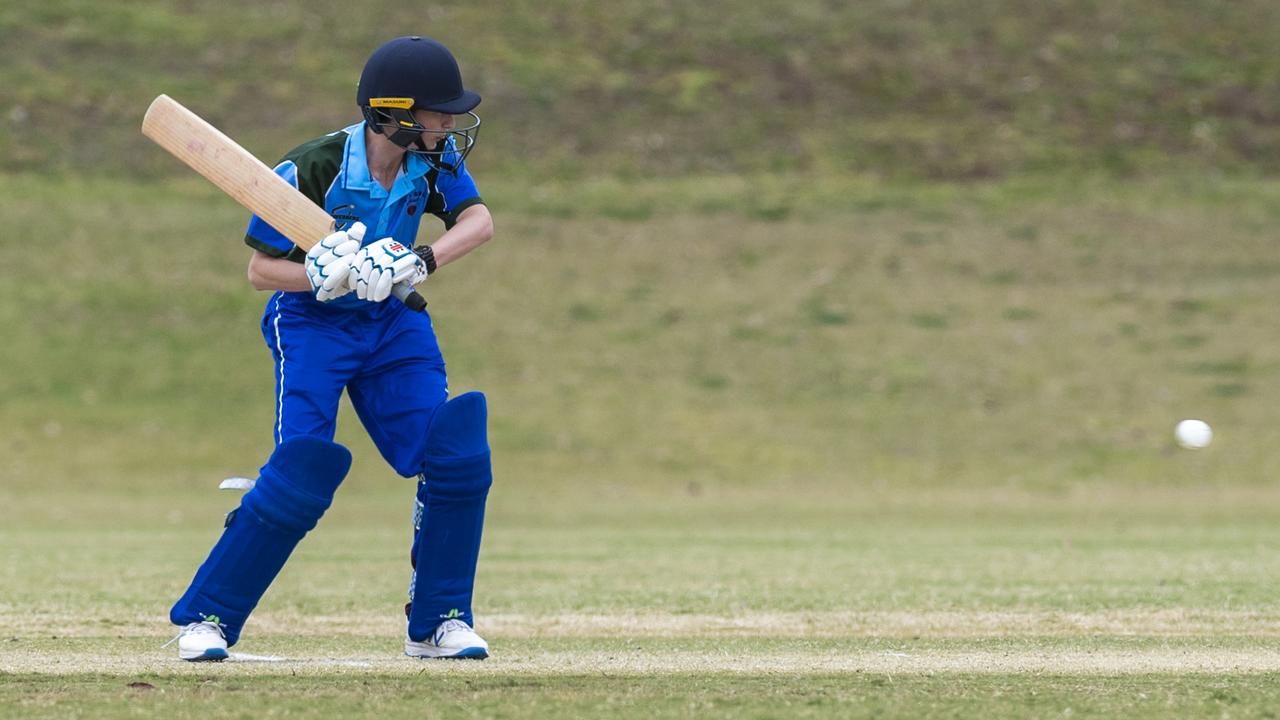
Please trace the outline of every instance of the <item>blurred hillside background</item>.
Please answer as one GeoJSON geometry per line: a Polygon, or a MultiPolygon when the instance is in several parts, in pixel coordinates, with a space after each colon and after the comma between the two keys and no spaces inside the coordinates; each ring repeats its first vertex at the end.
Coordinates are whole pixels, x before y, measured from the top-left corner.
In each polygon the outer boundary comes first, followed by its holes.
{"type": "MultiPolygon", "coordinates": [[[[483,95],[481,142],[469,161],[499,224],[495,242],[430,282],[429,296],[457,389],[484,388],[492,397],[495,443],[515,487],[589,492],[825,491],[924,486],[1064,490],[1094,483],[1259,483],[1276,469],[1274,418],[1280,351],[1273,318],[1280,277],[1274,246],[1280,214],[1280,4],[1264,0],[1086,0],[683,2],[340,3],[15,1],[0,6],[0,202],[7,229],[0,246],[18,269],[0,289],[6,344],[0,415],[9,446],[0,469],[9,488],[75,476],[79,487],[188,488],[232,472],[252,472],[270,447],[271,376],[255,323],[264,299],[244,283],[243,211],[142,137],[137,128],[149,100],[162,91],[189,105],[269,163],[299,142],[357,120],[355,80],[370,50],[397,33],[434,35],[456,51],[467,82],[483,95]],[[1173,452],[1168,431],[1179,418],[1197,415],[1219,427],[1220,443],[1200,456],[1173,452]]],[[[349,417],[339,439],[365,448],[356,470],[376,478],[385,473],[349,417]]]]}
{"type": "Polygon", "coordinates": [[[354,119],[354,82],[371,48],[390,36],[412,32],[440,37],[460,56],[466,79],[484,95],[484,152],[475,154],[477,171],[562,180],[600,174],[636,177],[745,172],[866,173],[881,177],[953,180],[1086,170],[1136,174],[1173,170],[1280,172],[1280,58],[1274,49],[1280,6],[1264,0],[1155,2],[1151,0],[991,0],[951,2],[798,0],[793,2],[607,2],[502,0],[484,4],[367,2],[357,11],[340,2],[96,2],[16,0],[0,10],[6,125],[0,151],[5,171],[74,171],[152,178],[181,172],[136,132],[140,111],[160,89],[193,105],[258,153],[274,159],[295,141],[354,119]]]}

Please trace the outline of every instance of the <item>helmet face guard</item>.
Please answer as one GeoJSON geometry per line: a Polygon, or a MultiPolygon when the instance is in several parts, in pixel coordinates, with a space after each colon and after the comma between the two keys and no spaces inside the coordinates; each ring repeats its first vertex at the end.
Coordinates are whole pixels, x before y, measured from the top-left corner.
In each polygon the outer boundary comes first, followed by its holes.
{"type": "Polygon", "coordinates": [[[435,167],[448,172],[457,172],[476,141],[480,120],[473,110],[480,102],[480,96],[464,87],[456,60],[448,49],[438,41],[419,36],[405,36],[386,42],[372,54],[366,64],[357,87],[356,102],[362,110],[368,126],[389,139],[397,146],[422,156],[435,167]],[[415,108],[455,116],[459,126],[449,130],[423,127],[412,114],[415,108]],[[423,132],[436,134],[442,139],[428,148],[422,139],[423,132]]]}
{"type": "Polygon", "coordinates": [[[476,112],[470,111],[458,116],[463,123],[449,130],[426,127],[418,123],[412,112],[414,102],[409,98],[371,98],[369,104],[362,108],[367,124],[377,132],[385,136],[396,145],[423,158],[433,165],[447,172],[455,173],[475,145],[481,121],[476,112]],[[434,147],[426,147],[420,135],[425,132],[444,135],[434,147]]]}

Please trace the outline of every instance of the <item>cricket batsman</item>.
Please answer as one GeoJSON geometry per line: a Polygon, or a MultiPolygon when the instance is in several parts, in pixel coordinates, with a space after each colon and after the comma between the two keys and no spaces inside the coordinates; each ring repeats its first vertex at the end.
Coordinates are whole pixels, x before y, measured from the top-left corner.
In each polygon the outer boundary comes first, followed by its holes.
{"type": "Polygon", "coordinates": [[[364,67],[355,95],[364,120],[303,144],[286,154],[274,171],[334,217],[338,229],[305,253],[256,215],[250,219],[244,241],[253,249],[247,276],[255,289],[273,291],[262,314],[261,331],[274,360],[275,396],[274,450],[238,508],[227,515],[224,532],[169,615],[182,629],[176,639],[181,660],[210,662],[227,658],[249,616],[300,540],[318,524],[350,467],[350,452],[333,441],[340,398],[344,390],[381,455],[400,476],[417,479],[405,654],[425,658],[486,658],[490,648],[474,630],[472,595],[487,495],[492,482],[485,396],[475,391],[449,399],[445,364],[428,313],[412,311],[390,294],[395,283],[419,283],[493,237],[493,221],[464,162],[478,138],[480,96],[464,88],[457,61],[444,44],[416,36],[393,39],[375,50],[364,67]],[[428,213],[443,221],[444,231],[434,242],[415,247],[421,220],[428,213]]]}

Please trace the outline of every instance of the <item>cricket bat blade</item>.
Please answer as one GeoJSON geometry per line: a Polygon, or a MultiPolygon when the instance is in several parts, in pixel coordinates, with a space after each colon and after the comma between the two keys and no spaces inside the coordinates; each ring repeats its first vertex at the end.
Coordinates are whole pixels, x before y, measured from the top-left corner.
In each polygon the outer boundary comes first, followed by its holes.
{"type": "MultiPolygon", "coordinates": [[[[334,231],[335,225],[331,216],[227,135],[169,96],[162,94],[154,99],[144,115],[142,133],[189,167],[207,179],[244,207],[265,221],[303,250],[308,250],[317,242],[334,231]]],[[[427,302],[409,285],[400,282],[392,293],[413,310],[424,310],[427,302]]]]}

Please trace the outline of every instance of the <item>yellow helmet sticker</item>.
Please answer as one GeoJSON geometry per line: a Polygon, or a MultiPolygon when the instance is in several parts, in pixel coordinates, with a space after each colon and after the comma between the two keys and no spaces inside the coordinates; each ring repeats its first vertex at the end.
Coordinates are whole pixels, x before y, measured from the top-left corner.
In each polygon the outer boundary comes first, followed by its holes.
{"type": "Polygon", "coordinates": [[[395,97],[387,97],[383,98],[372,98],[368,101],[371,107],[387,107],[403,109],[411,109],[414,103],[413,98],[395,97]]]}

